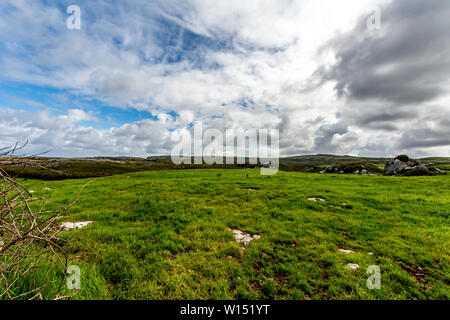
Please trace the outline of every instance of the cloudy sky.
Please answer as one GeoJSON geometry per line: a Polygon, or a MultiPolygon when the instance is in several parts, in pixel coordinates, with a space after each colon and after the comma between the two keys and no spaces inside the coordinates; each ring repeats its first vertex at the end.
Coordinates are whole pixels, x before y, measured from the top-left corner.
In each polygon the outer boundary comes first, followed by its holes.
{"type": "Polygon", "coordinates": [[[280,151],[282,155],[325,153],[371,156],[393,156],[402,152],[417,157],[429,156],[450,156],[450,0],[131,0],[125,1],[103,0],[1,0],[0,5],[0,147],[18,141],[30,140],[29,153],[51,150],[54,156],[143,156],[168,154],[195,121],[202,121],[204,126],[222,129],[276,128],[280,130],[280,151]],[[67,29],[67,7],[74,4],[81,8],[81,30],[67,29]],[[380,29],[375,24],[378,10],[380,14],[380,29]]]}

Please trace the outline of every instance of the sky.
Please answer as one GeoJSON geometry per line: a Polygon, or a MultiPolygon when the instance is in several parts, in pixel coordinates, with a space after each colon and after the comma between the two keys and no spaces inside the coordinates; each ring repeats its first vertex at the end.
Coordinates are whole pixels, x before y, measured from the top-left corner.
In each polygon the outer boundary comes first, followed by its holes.
{"type": "Polygon", "coordinates": [[[280,133],[280,154],[284,156],[323,153],[390,157],[404,153],[414,157],[450,156],[450,0],[189,0],[97,0],[1,0],[0,5],[0,147],[28,140],[27,152],[31,154],[51,150],[48,155],[69,157],[170,155],[171,151],[190,130],[194,122],[201,121],[205,128],[228,129],[278,129],[280,133]],[[80,7],[81,29],[68,29],[66,21],[72,15],[66,11],[71,4],[80,7]]]}

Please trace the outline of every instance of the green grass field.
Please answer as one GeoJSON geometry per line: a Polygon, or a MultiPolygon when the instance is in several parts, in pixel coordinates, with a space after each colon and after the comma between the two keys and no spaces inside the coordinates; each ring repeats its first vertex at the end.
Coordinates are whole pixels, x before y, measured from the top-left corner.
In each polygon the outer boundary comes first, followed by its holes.
{"type": "MultiPolygon", "coordinates": [[[[71,263],[81,267],[81,291],[62,290],[61,294],[71,294],[73,299],[400,299],[450,299],[450,276],[449,272],[450,250],[450,176],[420,177],[398,177],[308,174],[293,172],[281,172],[274,176],[261,176],[259,170],[210,170],[150,171],[98,178],[84,190],[78,203],[63,221],[95,221],[92,225],[83,229],[64,232],[71,263]],[[243,253],[228,228],[233,228],[260,235],[260,239],[252,242],[243,253]],[[381,267],[381,290],[368,290],[366,270],[371,264],[381,267]],[[361,267],[357,270],[346,269],[347,263],[356,263],[361,267]],[[309,202],[310,197],[324,198],[325,202],[309,202]],[[349,249],[356,253],[342,253],[338,249],[349,249]]],[[[66,204],[74,199],[79,189],[90,179],[47,181],[29,179],[23,182],[39,196],[45,196],[57,203],[66,204]],[[43,191],[46,186],[53,191],[43,191]]],[[[45,289],[45,297],[53,297],[58,289],[54,286],[45,289]]]]}

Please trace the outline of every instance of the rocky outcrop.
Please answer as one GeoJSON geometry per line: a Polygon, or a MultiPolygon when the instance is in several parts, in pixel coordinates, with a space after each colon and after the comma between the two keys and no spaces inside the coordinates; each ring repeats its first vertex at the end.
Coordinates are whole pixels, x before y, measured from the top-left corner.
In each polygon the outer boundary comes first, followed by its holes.
{"type": "Polygon", "coordinates": [[[411,160],[407,162],[404,162],[398,159],[393,159],[388,162],[385,167],[383,174],[389,176],[395,175],[418,176],[428,176],[442,174],[446,174],[441,170],[434,167],[428,167],[420,163],[419,161],[411,160]]]}

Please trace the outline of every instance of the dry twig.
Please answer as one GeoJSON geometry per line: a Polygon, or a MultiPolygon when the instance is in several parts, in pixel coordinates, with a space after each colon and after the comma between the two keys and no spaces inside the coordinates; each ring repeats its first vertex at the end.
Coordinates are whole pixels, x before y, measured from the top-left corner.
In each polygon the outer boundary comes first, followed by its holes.
{"type": "MultiPolygon", "coordinates": [[[[64,275],[67,265],[67,257],[62,246],[63,241],[59,236],[60,230],[56,222],[65,212],[77,202],[81,191],[85,188],[87,183],[79,192],[74,202],[59,210],[49,209],[50,203],[43,198],[33,197],[27,188],[8,175],[0,166],[0,299],[37,299],[42,298],[42,290],[55,280],[48,279],[47,272],[54,266],[58,267],[64,275]],[[26,286],[19,286],[20,281],[25,278],[32,283],[26,286]]],[[[10,158],[13,163],[25,166],[31,165],[29,161],[14,156],[17,151],[22,149],[26,146],[17,144],[13,147],[0,149],[0,156],[10,158]]]]}

